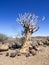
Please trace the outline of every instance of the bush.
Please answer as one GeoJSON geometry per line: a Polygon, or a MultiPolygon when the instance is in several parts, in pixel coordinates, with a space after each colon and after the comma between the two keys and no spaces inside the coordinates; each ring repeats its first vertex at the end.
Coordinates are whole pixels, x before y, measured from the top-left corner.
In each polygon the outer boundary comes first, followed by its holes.
{"type": "Polygon", "coordinates": [[[0,41],[2,42],[9,39],[8,38],[5,34],[4,34],[0,34],[0,41]]]}

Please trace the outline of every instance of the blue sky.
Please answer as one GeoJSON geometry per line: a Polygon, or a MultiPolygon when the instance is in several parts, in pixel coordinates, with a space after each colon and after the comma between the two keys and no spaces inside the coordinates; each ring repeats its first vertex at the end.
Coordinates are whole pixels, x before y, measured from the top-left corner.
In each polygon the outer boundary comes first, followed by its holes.
{"type": "Polygon", "coordinates": [[[16,18],[17,18],[19,13],[23,13],[28,12],[34,13],[40,17],[45,16],[45,21],[42,22],[42,21],[38,24],[40,27],[38,31],[33,34],[33,36],[49,36],[49,0],[0,0],[0,33],[1,33],[5,34],[9,36],[13,36],[13,37],[18,35],[19,34],[20,35],[21,30],[23,30],[22,26],[20,25],[16,22],[16,18]]]}

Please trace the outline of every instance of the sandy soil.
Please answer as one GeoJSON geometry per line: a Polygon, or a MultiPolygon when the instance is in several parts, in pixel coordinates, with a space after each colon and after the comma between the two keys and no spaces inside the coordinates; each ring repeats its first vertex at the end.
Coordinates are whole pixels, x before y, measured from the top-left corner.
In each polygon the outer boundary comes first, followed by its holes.
{"type": "MultiPolygon", "coordinates": [[[[15,58],[7,57],[5,56],[5,52],[6,53],[5,51],[3,55],[0,55],[0,65],[49,65],[49,47],[47,46],[45,47],[41,47],[43,50],[39,52],[34,56],[26,57],[24,55],[13,57],[15,58]]],[[[11,52],[11,51],[10,50],[10,52],[11,52]]]]}

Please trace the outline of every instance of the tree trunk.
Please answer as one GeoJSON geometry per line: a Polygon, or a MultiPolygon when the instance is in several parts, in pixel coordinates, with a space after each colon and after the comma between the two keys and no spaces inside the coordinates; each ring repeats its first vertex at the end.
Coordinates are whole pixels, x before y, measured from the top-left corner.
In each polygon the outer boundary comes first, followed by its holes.
{"type": "Polygon", "coordinates": [[[26,35],[25,41],[23,46],[21,50],[19,51],[22,53],[28,53],[29,51],[30,44],[31,40],[31,33],[28,31],[26,35]]]}

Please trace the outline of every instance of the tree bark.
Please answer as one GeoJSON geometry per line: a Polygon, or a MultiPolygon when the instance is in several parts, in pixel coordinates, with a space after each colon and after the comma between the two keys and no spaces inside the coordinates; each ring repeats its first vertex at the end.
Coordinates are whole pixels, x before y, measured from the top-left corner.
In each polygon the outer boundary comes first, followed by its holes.
{"type": "Polygon", "coordinates": [[[31,40],[31,34],[28,30],[27,32],[24,44],[21,50],[19,51],[22,53],[28,53],[29,51],[30,44],[31,40]]]}

